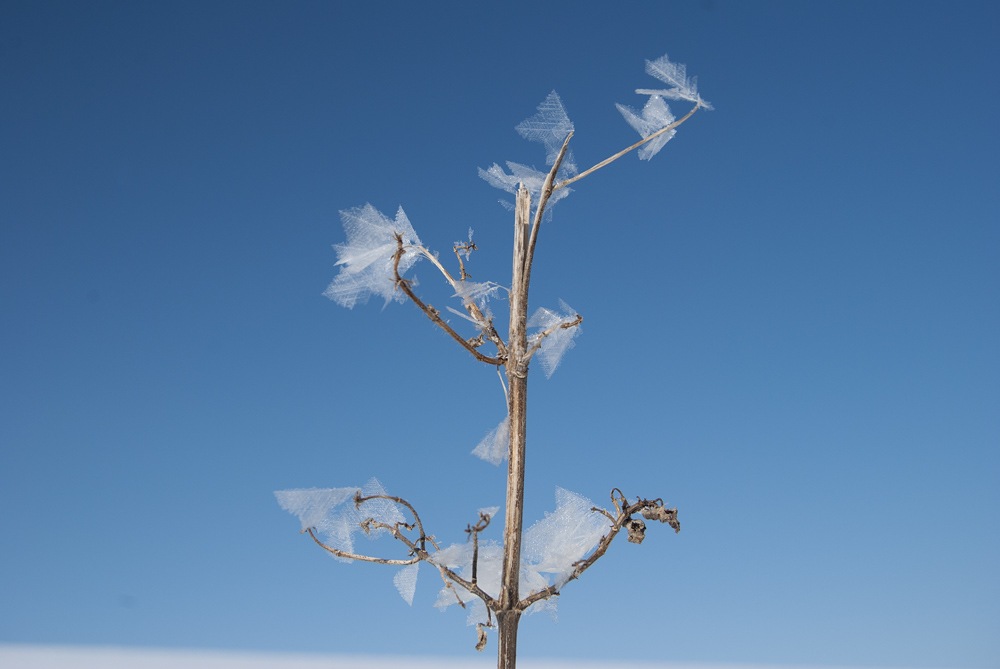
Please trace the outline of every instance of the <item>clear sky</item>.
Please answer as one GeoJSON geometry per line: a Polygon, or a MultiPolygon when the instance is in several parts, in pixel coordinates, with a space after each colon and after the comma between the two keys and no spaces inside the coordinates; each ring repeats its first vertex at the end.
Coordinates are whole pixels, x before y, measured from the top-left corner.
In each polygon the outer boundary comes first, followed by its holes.
{"type": "MultiPolygon", "coordinates": [[[[556,485],[603,503],[612,487],[679,506],[683,531],[652,527],[642,547],[622,542],[561,597],[558,624],[543,614],[523,620],[519,651],[530,657],[980,668],[1000,665],[1000,262],[999,4],[983,2],[291,2],[7,2],[0,13],[0,643],[105,644],[254,651],[472,656],[475,633],[458,610],[434,610],[440,579],[424,568],[411,609],[395,591],[390,567],[339,564],[321,552],[275,502],[274,489],[360,485],[373,476],[416,505],[433,535],[459,542],[476,509],[503,503],[504,472],[468,454],[505,411],[497,375],[462,351],[411,305],[340,307],[320,295],[336,273],[333,245],[345,240],[337,211],[369,203],[391,216],[401,204],[421,239],[445,257],[472,226],[480,249],[469,265],[474,278],[509,283],[511,217],[476,169],[508,160],[544,167],[543,151],[513,130],[555,88],[576,127],[572,150],[585,167],[638,139],[613,104],[642,105],[633,89],[659,86],[642,67],[665,53],[685,64],[716,111],[696,114],[650,163],[629,157],[578,183],[540,237],[531,309],[564,300],[584,316],[582,335],[549,381],[536,369],[530,388],[527,522],[553,508],[556,485]]],[[[449,298],[426,263],[415,268],[422,293],[442,310],[449,298]]]]}

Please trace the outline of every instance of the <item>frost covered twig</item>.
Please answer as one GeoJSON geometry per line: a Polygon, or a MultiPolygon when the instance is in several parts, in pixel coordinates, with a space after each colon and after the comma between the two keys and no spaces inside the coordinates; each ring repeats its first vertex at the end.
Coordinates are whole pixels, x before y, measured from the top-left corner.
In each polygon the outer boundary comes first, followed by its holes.
{"type": "Polygon", "coordinates": [[[324,543],[317,538],[314,533],[314,528],[309,527],[305,530],[317,544],[335,556],[346,559],[370,562],[389,565],[410,565],[419,562],[421,558],[415,557],[408,559],[389,559],[352,553],[334,548],[324,543]]]}
{"type": "Polygon", "coordinates": [[[478,579],[478,534],[487,528],[490,522],[491,518],[489,514],[480,512],[480,518],[475,525],[471,525],[467,527],[466,532],[470,535],[473,545],[472,570],[471,583],[476,586],[478,579]]]}
{"type": "Polygon", "coordinates": [[[454,245],[453,249],[460,265],[460,280],[465,281],[472,276],[467,273],[462,257],[462,253],[464,252],[467,260],[472,250],[479,250],[471,237],[471,229],[469,242],[461,244],[454,245]]]}
{"type": "Polygon", "coordinates": [[[684,117],[651,134],[640,141],[622,150],[581,173],[571,178],[561,181],[553,187],[553,192],[557,191],[577,181],[602,168],[634,150],[655,139],[661,135],[678,127],[687,120],[702,106],[699,102],[684,117]]]}
{"type": "Polygon", "coordinates": [[[609,531],[603,536],[595,549],[589,556],[574,563],[572,572],[561,581],[546,588],[533,593],[519,602],[517,608],[522,611],[539,601],[558,595],[562,585],[576,579],[602,557],[621,530],[627,527],[634,514],[639,513],[646,519],[651,519],[670,524],[677,532],[681,531],[676,508],[670,509],[665,508],[661,499],[652,500],[640,499],[634,504],[629,504],[626,500],[621,508],[611,493],[617,512],[617,517],[598,507],[592,507],[591,512],[600,513],[612,521],[609,531]]]}
{"type": "Polygon", "coordinates": [[[527,292],[527,288],[530,282],[531,269],[533,261],[533,255],[542,218],[547,203],[555,190],[553,186],[555,177],[566,155],[569,142],[573,135],[571,130],[566,136],[551,169],[545,179],[533,222],[527,246],[522,283],[525,296],[527,292]]]}
{"type": "MultiPolygon", "coordinates": [[[[394,528],[402,525],[409,530],[416,528],[419,532],[418,542],[420,543],[420,549],[424,550],[427,539],[436,547],[432,537],[428,537],[424,532],[423,525],[418,514],[412,505],[404,499],[397,496],[392,496],[384,494],[377,494],[364,496],[358,491],[353,500],[356,508],[360,509],[361,504],[372,499],[386,499],[406,507],[410,512],[414,519],[414,523],[410,525],[403,523],[394,523],[394,528]]],[[[369,517],[366,522],[375,520],[369,517]]]]}
{"type": "Polygon", "coordinates": [[[531,358],[542,346],[545,339],[558,330],[563,329],[567,329],[578,326],[582,323],[583,318],[580,314],[576,314],[575,318],[569,321],[561,322],[551,326],[541,332],[534,335],[535,340],[532,346],[528,350],[525,355],[525,359],[524,364],[526,364],[531,358]]]}
{"type": "Polygon", "coordinates": [[[492,358],[482,354],[473,346],[450,327],[440,316],[439,312],[431,306],[424,303],[415,295],[410,287],[411,282],[401,277],[398,270],[400,260],[406,252],[403,240],[401,235],[397,234],[395,236],[398,246],[395,256],[394,271],[396,287],[404,292],[427,316],[474,356],[478,360],[491,365],[502,365],[504,360],[497,358],[492,358]]]}
{"type": "MultiPolygon", "coordinates": [[[[505,359],[507,354],[506,344],[494,328],[491,318],[487,318],[475,301],[468,299],[463,299],[463,305],[471,318],[470,319],[480,327],[484,336],[494,343],[498,351],[498,359],[505,359]]],[[[437,256],[422,246],[415,246],[415,250],[423,257],[427,258],[441,273],[457,294],[461,294],[469,276],[466,272],[460,256],[459,256],[461,279],[457,282],[440,262],[437,256]]],[[[472,239],[470,230],[470,242],[464,246],[467,258],[470,250],[478,250],[472,239]]],[[[462,246],[456,245],[454,248],[457,256],[462,246]]]]}

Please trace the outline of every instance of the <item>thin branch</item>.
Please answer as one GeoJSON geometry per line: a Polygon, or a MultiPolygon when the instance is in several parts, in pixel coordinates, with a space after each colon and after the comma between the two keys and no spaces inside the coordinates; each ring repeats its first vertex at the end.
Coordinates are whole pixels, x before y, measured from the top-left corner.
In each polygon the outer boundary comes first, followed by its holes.
{"type": "MultiPolygon", "coordinates": [[[[425,550],[425,543],[427,539],[422,523],[416,511],[412,505],[404,499],[396,496],[384,495],[379,495],[361,496],[359,491],[354,498],[355,508],[359,508],[362,503],[372,499],[386,499],[404,506],[409,510],[414,519],[416,528],[419,530],[420,535],[418,539],[421,543],[420,548],[425,550]]],[[[408,526],[408,530],[414,527],[408,526]]]]}
{"type": "Polygon", "coordinates": [[[450,327],[440,316],[438,311],[429,305],[424,304],[413,292],[409,286],[410,282],[402,278],[399,274],[398,268],[400,259],[406,251],[400,234],[395,233],[398,247],[394,257],[394,273],[397,288],[401,290],[437,325],[481,362],[497,366],[505,364],[502,358],[492,358],[484,355],[476,350],[473,346],[450,327]]]}
{"type": "Polygon", "coordinates": [[[414,564],[422,559],[418,556],[403,560],[395,559],[387,559],[351,553],[330,547],[319,540],[315,535],[312,528],[307,528],[306,532],[310,535],[317,544],[334,555],[343,558],[389,565],[398,565],[402,566],[414,564]]]}
{"type": "MultiPolygon", "coordinates": [[[[463,301],[463,305],[476,324],[483,323],[487,324],[483,327],[483,334],[496,345],[498,352],[498,359],[505,359],[507,355],[507,346],[494,327],[491,319],[487,319],[479,307],[472,301],[467,302],[463,301]]],[[[458,283],[444,267],[436,256],[424,247],[418,246],[413,248],[436,266],[454,290],[458,293],[458,283]]],[[[459,256],[463,282],[469,276],[465,271],[464,266],[459,256]]],[[[478,250],[473,242],[466,245],[474,250],[478,250]]],[[[460,247],[455,245],[454,249],[457,255],[460,247]]]]}
{"type": "Polygon", "coordinates": [[[488,514],[480,513],[480,520],[474,525],[467,526],[466,532],[470,535],[473,543],[472,573],[471,582],[473,585],[477,585],[478,553],[478,534],[488,527],[491,518],[488,514]]]}
{"type": "Polygon", "coordinates": [[[466,271],[464,263],[461,256],[461,252],[464,251],[467,257],[470,252],[478,249],[474,241],[470,240],[468,243],[459,245],[454,245],[453,249],[458,259],[460,268],[461,280],[462,281],[472,277],[466,271]]]}
{"type": "Polygon", "coordinates": [[[609,519],[613,524],[615,521],[615,517],[610,514],[609,512],[602,508],[598,507],[593,507],[590,509],[592,512],[596,512],[600,513],[609,519]]]}
{"type": "MultiPolygon", "coordinates": [[[[640,499],[634,504],[624,503],[625,497],[616,487],[612,492],[612,499],[619,510],[617,517],[613,517],[608,511],[594,507],[590,511],[601,513],[613,522],[607,535],[603,536],[595,550],[587,558],[574,563],[574,570],[565,583],[576,579],[606,553],[612,542],[626,524],[630,521],[633,514],[641,513],[648,518],[654,517],[662,522],[667,522],[679,532],[679,525],[676,521],[676,509],[665,510],[664,514],[651,513],[648,517],[645,512],[651,509],[663,509],[662,500],[650,500],[640,499]],[[618,507],[618,501],[614,497],[614,491],[618,491],[624,504],[623,508],[618,507]]],[[[558,590],[554,584],[544,589],[532,593],[517,604],[517,610],[523,611],[536,602],[559,594],[558,590]]]]}
{"type": "Polygon", "coordinates": [[[442,574],[455,583],[461,586],[470,593],[478,597],[482,600],[489,610],[497,611],[499,607],[499,603],[476,584],[464,579],[447,567],[433,562],[430,555],[423,551],[418,551],[418,557],[432,563],[439,569],[442,574]]]}
{"type": "Polygon", "coordinates": [[[450,590],[455,596],[458,603],[463,609],[466,609],[465,602],[461,598],[458,592],[452,583],[445,574],[445,568],[436,565],[446,588],[450,590]]]}
{"type": "Polygon", "coordinates": [[[668,125],[629,147],[619,152],[581,173],[569,179],[560,182],[552,188],[553,193],[554,192],[572,183],[581,179],[611,163],[635,149],[652,140],[664,133],[677,127],[687,120],[702,106],[699,101],[696,105],[689,113],[679,120],[668,125]]]}
{"type": "Polygon", "coordinates": [[[534,250],[543,214],[548,200],[554,191],[553,185],[555,177],[567,152],[569,142],[573,135],[572,130],[567,136],[553,165],[545,180],[541,190],[540,196],[530,234],[525,257],[522,284],[522,289],[526,299],[530,280],[534,250]]]}

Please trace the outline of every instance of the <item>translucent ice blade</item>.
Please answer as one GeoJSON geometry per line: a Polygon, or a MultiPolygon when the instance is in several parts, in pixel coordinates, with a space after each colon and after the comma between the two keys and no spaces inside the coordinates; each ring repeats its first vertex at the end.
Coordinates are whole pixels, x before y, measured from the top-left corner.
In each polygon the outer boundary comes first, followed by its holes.
{"type": "Polygon", "coordinates": [[[498,426],[489,432],[477,446],[473,449],[472,454],[487,462],[497,466],[508,457],[509,443],[509,417],[505,417],[498,426]]]}
{"type": "Polygon", "coordinates": [[[401,596],[407,604],[412,606],[417,580],[419,563],[406,566],[396,573],[393,580],[395,585],[401,596]]]}
{"type": "MultiPolygon", "coordinates": [[[[394,234],[401,234],[404,245],[419,246],[420,241],[401,206],[394,219],[390,219],[367,203],[363,206],[340,212],[347,238],[346,243],[335,245],[340,272],[323,294],[344,307],[351,308],[358,303],[366,303],[371,295],[382,297],[386,303],[393,300],[403,302],[407,298],[402,292],[395,290],[394,257],[398,247],[394,234]]],[[[401,276],[422,256],[410,250],[400,258],[399,271],[401,276]]]]}

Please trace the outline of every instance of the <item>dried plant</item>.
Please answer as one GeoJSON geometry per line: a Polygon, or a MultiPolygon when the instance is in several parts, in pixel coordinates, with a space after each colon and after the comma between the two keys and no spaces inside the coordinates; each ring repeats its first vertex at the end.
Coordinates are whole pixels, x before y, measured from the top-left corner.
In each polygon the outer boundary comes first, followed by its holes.
{"type": "Polygon", "coordinates": [[[480,169],[481,178],[513,195],[514,229],[512,280],[508,288],[492,282],[471,282],[465,263],[477,248],[472,236],[452,247],[459,264],[457,278],[422,244],[401,207],[392,220],[368,204],[341,213],[348,241],[336,246],[340,272],[324,294],[348,309],[377,295],[387,302],[409,300],[477,360],[501,372],[508,416],[472,451],[493,465],[508,460],[506,501],[502,544],[480,541],[479,536],[497,517],[500,508],[479,509],[476,522],[466,527],[467,541],[442,547],[426,531],[418,513],[406,499],[388,494],[374,478],[364,487],[278,491],[279,505],[300,518],[303,532],[338,559],[366,561],[401,567],[393,579],[403,599],[412,604],[419,563],[428,563],[444,581],[436,607],[462,606],[477,629],[476,650],[485,648],[488,628],[498,630],[498,668],[515,668],[517,631],[522,613],[553,608],[562,588],[595,564],[623,529],[629,542],[642,543],[646,527],[643,519],[667,524],[680,532],[676,508],[667,508],[662,499],[629,498],[617,487],[610,492],[613,512],[596,506],[580,495],[557,488],[555,511],[525,531],[523,521],[527,386],[530,360],[537,354],[547,377],[552,375],[579,332],[582,317],[562,302],[559,311],[541,308],[528,318],[528,296],[534,253],[541,226],[551,215],[551,206],[571,192],[568,186],[636,149],[640,158],[648,161],[675,135],[675,129],[700,109],[712,109],[698,94],[695,80],[687,77],[685,68],[664,57],[647,63],[646,72],[670,86],[663,90],[637,89],[649,98],[640,112],[618,104],[625,119],[643,139],[581,173],[568,149],[574,130],[559,96],[553,91],[538,107],[538,113],[515,127],[522,137],[545,145],[547,173],[513,162],[480,169]],[[434,264],[461,303],[461,309],[447,308],[472,323],[478,333],[472,337],[461,336],[436,309],[419,298],[405,273],[421,258],[434,264]],[[392,559],[355,553],[353,538],[358,531],[370,536],[388,535],[405,546],[405,558],[392,559]],[[487,301],[506,291],[510,312],[507,340],[496,330],[487,301]],[[665,99],[688,101],[695,105],[681,120],[674,120],[665,99]],[[491,355],[480,350],[488,342],[492,345],[491,355]]]}

